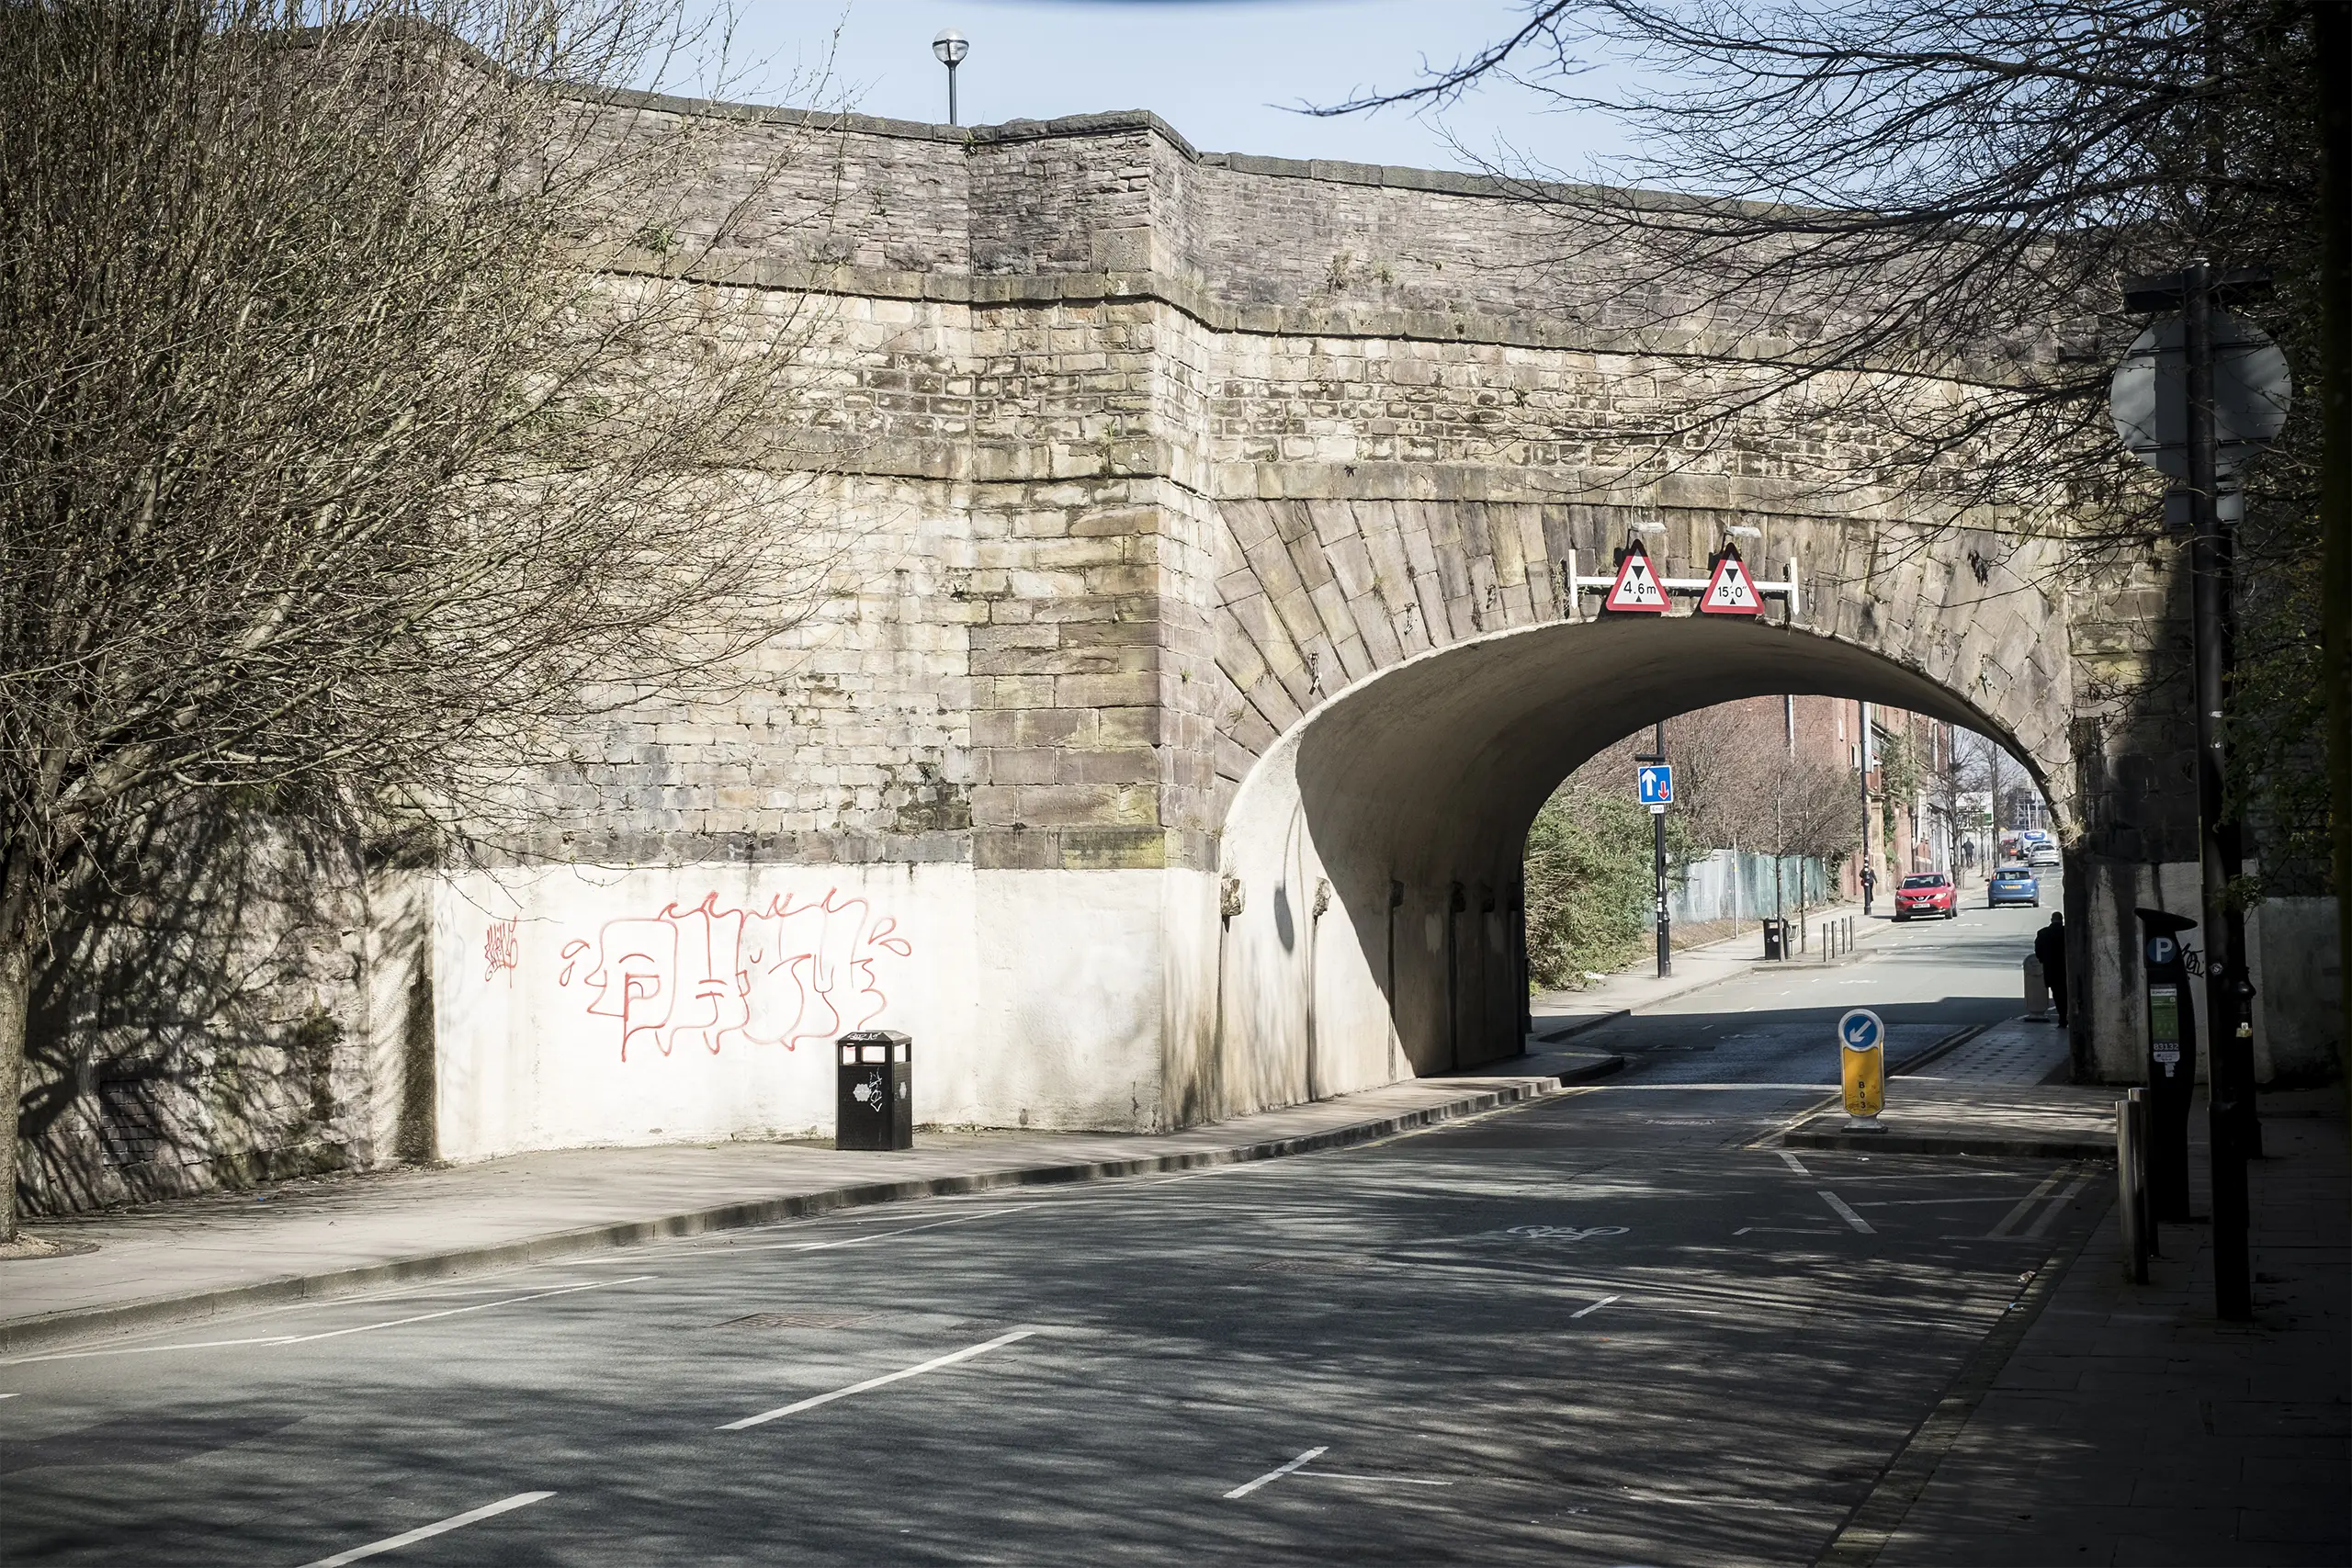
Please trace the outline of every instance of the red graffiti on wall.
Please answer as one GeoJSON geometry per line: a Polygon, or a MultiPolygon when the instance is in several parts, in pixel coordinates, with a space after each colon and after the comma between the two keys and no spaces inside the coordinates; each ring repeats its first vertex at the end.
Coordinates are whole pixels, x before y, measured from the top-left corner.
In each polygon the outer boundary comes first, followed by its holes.
{"type": "Polygon", "coordinates": [[[590,987],[589,1014],[619,1020],[623,1061],[632,1044],[651,1043],[666,1056],[683,1043],[700,1044],[714,1055],[730,1041],[796,1047],[800,1039],[828,1040],[873,1021],[888,1004],[873,973],[878,954],[911,957],[912,948],[889,917],[876,917],[865,900],[830,890],[820,902],[795,907],[781,896],[759,911],[720,908],[715,891],[689,909],[672,903],[657,917],[607,921],[595,942],[574,939],[562,948],[559,985],[590,987]]]}
{"type": "Polygon", "coordinates": [[[519,967],[519,941],[517,918],[489,922],[484,944],[485,983],[494,979],[499,970],[506,969],[511,987],[514,971],[519,967]]]}

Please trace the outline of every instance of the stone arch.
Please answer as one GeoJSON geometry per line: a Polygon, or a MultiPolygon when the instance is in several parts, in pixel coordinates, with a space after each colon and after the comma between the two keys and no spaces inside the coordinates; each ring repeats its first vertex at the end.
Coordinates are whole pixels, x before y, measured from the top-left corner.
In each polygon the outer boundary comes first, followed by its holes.
{"type": "Polygon", "coordinates": [[[1220,716],[1221,873],[1240,887],[1241,911],[1220,923],[1214,1027],[1193,1032],[1193,1059],[1170,1063],[1170,1092],[1183,1119],[1290,1102],[1517,1053],[1521,1002],[1512,914],[1527,825],[1556,783],[1602,747],[1671,714],[1736,698],[1789,692],[1862,698],[1941,717],[1998,738],[2041,783],[2064,831],[2074,826],[2064,619],[2023,561],[1978,576],[1963,532],[1919,530],[1904,559],[1872,562],[1885,522],[1860,536],[1841,520],[1704,509],[1291,501],[1228,506],[1217,648],[1231,700],[1220,716]],[[1763,529],[1764,576],[1795,562],[1801,606],[1762,623],[1693,616],[1600,618],[1559,591],[1570,550],[1585,574],[1605,570],[1607,542],[1640,523],[1674,575],[1693,575],[1733,517],[1763,529]]]}

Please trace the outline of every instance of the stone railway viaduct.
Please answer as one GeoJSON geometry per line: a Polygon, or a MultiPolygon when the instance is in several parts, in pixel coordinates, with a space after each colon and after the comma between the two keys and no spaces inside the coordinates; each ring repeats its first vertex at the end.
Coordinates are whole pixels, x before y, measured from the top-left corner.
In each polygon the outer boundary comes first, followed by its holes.
{"type": "MultiPolygon", "coordinates": [[[[2168,559],[2117,558],[2088,581],[2043,542],[1865,490],[1825,498],[1824,456],[1851,460],[1863,435],[1792,419],[1667,464],[1640,432],[1688,377],[1736,374],[1776,344],[1690,332],[1671,343],[1614,325],[1551,265],[1555,221],[1492,185],[1445,174],[1202,154],[1143,113],[967,130],[776,115],[745,132],[747,164],[786,135],[818,148],[713,276],[820,309],[826,423],[837,455],[823,502],[859,521],[853,594],[777,654],[773,692],[719,712],[684,708],[629,728],[558,790],[573,870],[459,880],[435,907],[440,1140],[454,1154],[596,1137],[696,1135],[824,1122],[829,1030],[868,1018],[917,1036],[925,1120],[1051,1125],[1184,1123],[1490,1059],[1520,1049],[1519,863],[1527,822],[1559,779],[1599,748],[1672,712],[1752,694],[1812,691],[1901,705],[1996,735],[2034,772],[2064,828],[2086,993],[2136,997],[2130,908],[2193,887],[2188,778],[2177,716],[2094,697],[2135,688],[2173,602],[2168,559]],[[1568,553],[1600,562],[1637,527],[1677,572],[1695,571],[1736,524],[1765,575],[1798,574],[1801,607],[1760,625],[1600,620],[1562,589],[1568,553]],[[853,910],[840,951],[772,931],[827,900],[853,910]],[[483,926],[511,917],[514,968],[485,977],[483,926]]],[[[2083,1073],[2129,1077],[2141,1023],[2113,1004],[2076,1010],[2083,1073]]]]}
{"type": "Polygon", "coordinates": [[[352,1047],[334,1069],[347,1158],[770,1134],[830,1126],[834,1033],[865,1023],[916,1037],[919,1119],[956,1124],[1166,1127],[1477,1063],[1520,1050],[1519,858],[1535,808],[1578,761],[1662,716],[1733,698],[1793,690],[1896,704],[1996,735],[2035,773],[2066,840],[2065,905],[2078,944],[2075,1053],[2081,1076],[2132,1078],[2142,1029],[2132,906],[2194,900],[2193,795],[2176,682],[2147,679],[2180,640],[2178,571],[2168,550],[2129,551],[2089,568],[1992,518],[1925,516],[1896,491],[1825,487],[1826,468],[1869,457],[1868,434],[1793,410],[1768,430],[1663,457],[1643,433],[1690,377],[1740,377],[1778,346],[1768,336],[1636,332],[1577,292],[1551,220],[1499,187],[1454,175],[1200,153],[1145,113],[967,129],[756,111],[736,129],[746,166],[796,137],[806,149],[713,281],[821,319],[814,372],[827,453],[813,502],[854,534],[839,598],[771,649],[763,680],[730,704],[649,710],[580,746],[582,761],[553,778],[539,863],[371,886],[355,991],[332,1002],[352,1047]],[[1801,604],[1759,624],[1602,619],[1562,590],[1570,551],[1591,570],[1636,528],[1677,575],[1692,574],[1736,525],[1761,575],[1797,574],[1801,604]]]}

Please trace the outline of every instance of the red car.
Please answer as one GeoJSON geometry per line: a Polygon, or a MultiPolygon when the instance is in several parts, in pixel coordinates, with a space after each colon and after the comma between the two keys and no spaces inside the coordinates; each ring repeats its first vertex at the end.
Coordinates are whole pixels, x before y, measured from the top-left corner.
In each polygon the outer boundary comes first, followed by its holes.
{"type": "Polygon", "coordinates": [[[1895,893],[1894,919],[1899,921],[1917,916],[1939,915],[1947,919],[1957,918],[1956,891],[1950,875],[1939,873],[1908,875],[1903,880],[1895,893]]]}

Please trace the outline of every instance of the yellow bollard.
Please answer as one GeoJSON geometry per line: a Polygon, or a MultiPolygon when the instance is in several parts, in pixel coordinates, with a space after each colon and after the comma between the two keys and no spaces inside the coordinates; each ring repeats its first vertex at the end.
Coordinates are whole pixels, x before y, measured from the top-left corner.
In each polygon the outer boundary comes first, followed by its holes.
{"type": "Polygon", "coordinates": [[[1884,1105],[1884,1025],[1875,1013],[1859,1008],[1846,1014],[1838,1022],[1844,1104],[1849,1118],[1846,1130],[1862,1132],[1884,1132],[1877,1118],[1884,1105]]]}

